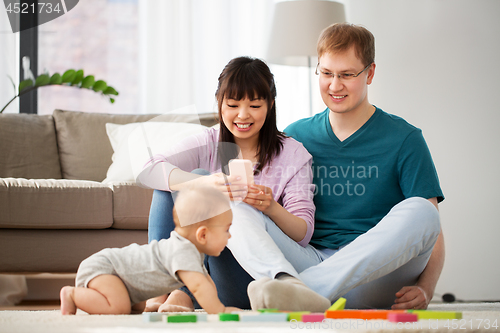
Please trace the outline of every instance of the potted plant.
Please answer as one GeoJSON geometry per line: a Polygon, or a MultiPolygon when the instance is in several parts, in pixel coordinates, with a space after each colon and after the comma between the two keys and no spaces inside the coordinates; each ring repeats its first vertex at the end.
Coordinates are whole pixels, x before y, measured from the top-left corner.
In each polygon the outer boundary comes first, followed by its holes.
{"type": "MultiPolygon", "coordinates": [[[[83,89],[89,89],[108,97],[111,104],[115,101],[114,96],[118,96],[118,92],[112,87],[107,85],[106,81],[100,80],[96,81],[93,75],[89,75],[85,76],[83,70],[79,70],[69,69],[62,74],[56,73],[50,76],[48,73],[44,73],[33,79],[29,78],[21,81],[17,90],[17,94],[0,110],[0,114],[17,98],[22,95],[39,88],[42,87],[54,85],[67,86],[83,89]]],[[[16,90],[15,84],[12,82],[15,90],[16,90]]]]}

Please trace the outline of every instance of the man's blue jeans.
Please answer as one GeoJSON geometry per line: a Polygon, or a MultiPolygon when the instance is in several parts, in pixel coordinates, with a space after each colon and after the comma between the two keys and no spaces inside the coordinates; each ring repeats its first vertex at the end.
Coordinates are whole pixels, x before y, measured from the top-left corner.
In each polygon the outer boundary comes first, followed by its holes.
{"type": "MultiPolygon", "coordinates": [[[[219,257],[205,256],[205,265],[217,288],[219,298],[225,306],[232,306],[244,309],[250,309],[250,305],[247,293],[247,286],[253,279],[246,271],[242,269],[229,250],[225,248],[219,257]]],[[[171,192],[155,190],[154,192],[150,210],[148,232],[148,241],[164,239],[168,239],[175,226],[173,220],[172,211],[174,203],[171,192]]],[[[188,289],[184,287],[181,289],[193,298],[188,289]]],[[[199,305],[195,303],[195,307],[199,308],[199,305]]]]}

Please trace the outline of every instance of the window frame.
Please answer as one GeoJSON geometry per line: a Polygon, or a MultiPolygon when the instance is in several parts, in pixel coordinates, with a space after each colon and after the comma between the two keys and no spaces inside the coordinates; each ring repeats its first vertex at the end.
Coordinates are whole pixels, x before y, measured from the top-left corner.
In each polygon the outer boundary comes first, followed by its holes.
{"type": "MultiPolygon", "coordinates": [[[[19,57],[19,73],[20,83],[24,78],[24,71],[22,65],[22,60],[24,56],[30,57],[30,68],[34,76],[38,76],[38,14],[37,10],[32,13],[28,12],[20,15],[19,57]],[[26,28],[31,26],[33,28],[26,28]]],[[[38,113],[38,99],[37,88],[25,94],[19,96],[19,113],[36,114],[38,113]]],[[[33,4],[34,8],[38,8],[38,0],[22,0],[31,6],[33,4]]]]}

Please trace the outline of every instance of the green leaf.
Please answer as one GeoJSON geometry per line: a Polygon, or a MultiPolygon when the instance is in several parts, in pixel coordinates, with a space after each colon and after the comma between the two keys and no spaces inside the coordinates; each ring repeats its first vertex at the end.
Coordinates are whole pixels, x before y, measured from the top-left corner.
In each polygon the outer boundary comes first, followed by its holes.
{"type": "Polygon", "coordinates": [[[110,103],[114,103],[115,101],[115,99],[111,98],[110,99],[110,103]]]}
{"type": "Polygon", "coordinates": [[[93,86],[93,90],[96,92],[103,91],[107,88],[107,86],[106,82],[102,80],[98,80],[93,86]]]}
{"type": "Polygon", "coordinates": [[[81,88],[85,88],[89,89],[94,85],[95,79],[93,75],[90,75],[86,77],[82,80],[81,88]]]}
{"type": "Polygon", "coordinates": [[[7,76],[10,80],[12,84],[14,91],[15,92],[16,91],[16,87],[14,81],[11,76],[7,75],[7,76]]]}
{"type": "Polygon", "coordinates": [[[19,85],[19,93],[20,93],[24,90],[32,86],[33,86],[33,81],[30,79],[26,79],[28,80],[23,80],[19,85]]]}
{"type": "Polygon", "coordinates": [[[103,94],[108,95],[115,95],[117,96],[119,94],[113,87],[109,86],[103,91],[103,94]]]}
{"type": "Polygon", "coordinates": [[[76,71],[72,69],[68,70],[62,75],[62,82],[64,83],[68,83],[72,82],[75,78],[76,74],[76,71]]]}
{"type": "Polygon", "coordinates": [[[54,73],[50,79],[50,84],[55,84],[60,85],[62,82],[62,78],[60,74],[59,73],[55,73],[55,75],[54,73]]]}
{"type": "Polygon", "coordinates": [[[50,78],[48,74],[41,74],[41,75],[37,77],[35,82],[35,86],[38,87],[46,85],[50,83],[50,78]]]}
{"type": "Polygon", "coordinates": [[[84,77],[84,73],[83,70],[79,70],[75,73],[75,77],[71,83],[72,86],[77,85],[81,83],[84,77]]]}

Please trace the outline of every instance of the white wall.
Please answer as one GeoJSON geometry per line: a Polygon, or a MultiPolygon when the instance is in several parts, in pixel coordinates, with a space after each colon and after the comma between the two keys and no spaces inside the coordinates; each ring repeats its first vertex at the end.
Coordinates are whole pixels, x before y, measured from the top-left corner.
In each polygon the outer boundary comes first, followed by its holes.
{"type": "Polygon", "coordinates": [[[498,99],[500,92],[500,0],[419,0],[412,1],[390,0],[347,0],[347,21],[366,26],[376,37],[376,75],[369,92],[369,101],[387,111],[401,116],[422,130],[433,155],[446,199],[440,206],[442,222],[446,245],[446,260],[444,269],[436,290],[437,295],[452,291],[457,298],[465,300],[500,300],[500,241],[500,213],[499,176],[500,110],[498,99]]]}

